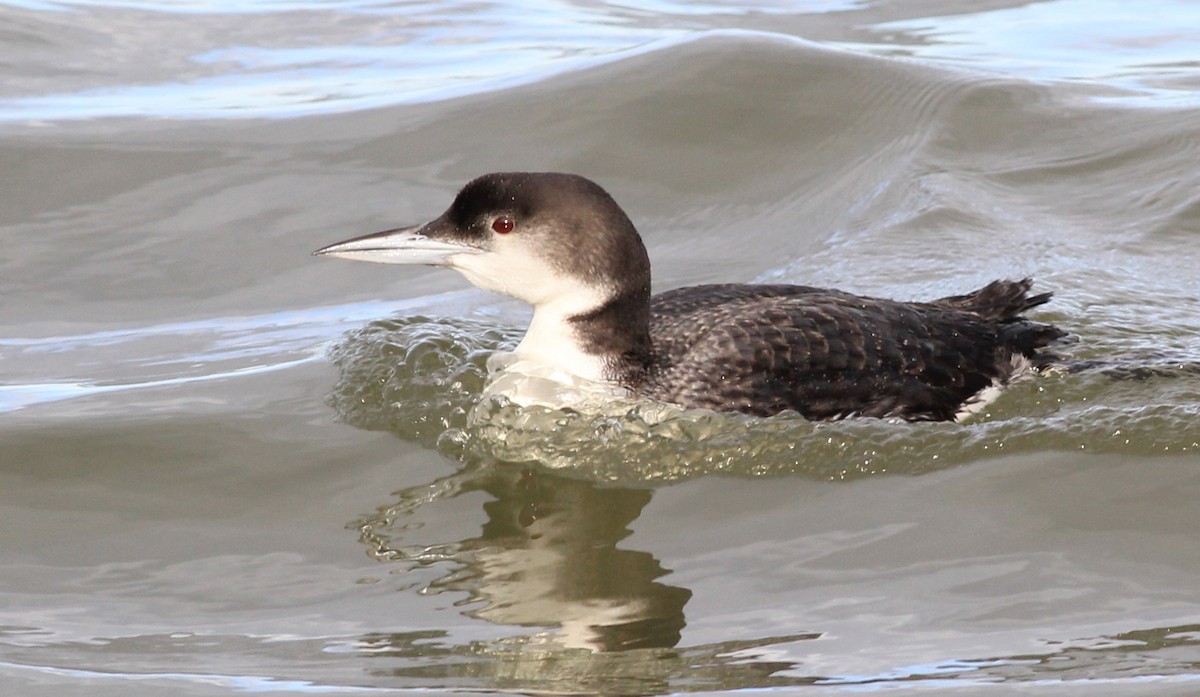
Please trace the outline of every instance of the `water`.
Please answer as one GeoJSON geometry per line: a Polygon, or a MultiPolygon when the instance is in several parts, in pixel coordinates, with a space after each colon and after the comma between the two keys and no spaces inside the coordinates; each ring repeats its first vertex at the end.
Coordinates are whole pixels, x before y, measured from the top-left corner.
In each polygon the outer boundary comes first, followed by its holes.
{"type": "Polygon", "coordinates": [[[1194,694],[1200,687],[1200,468],[1200,227],[1199,8],[1183,2],[814,2],[777,3],[8,2],[0,5],[0,202],[0,683],[5,694],[448,693],[837,693],[890,688],[919,693],[1194,694]],[[489,355],[514,343],[529,312],[441,270],[350,264],[307,256],[324,243],[436,215],[466,179],[497,168],[574,170],[600,181],[630,213],[648,242],[658,289],[714,281],[786,281],[913,299],[963,292],[997,277],[1032,277],[1056,299],[1039,314],[1078,335],[1071,356],[1094,367],[1021,384],[968,424],[806,423],[791,418],[596,416],[477,404],[489,355]]]}

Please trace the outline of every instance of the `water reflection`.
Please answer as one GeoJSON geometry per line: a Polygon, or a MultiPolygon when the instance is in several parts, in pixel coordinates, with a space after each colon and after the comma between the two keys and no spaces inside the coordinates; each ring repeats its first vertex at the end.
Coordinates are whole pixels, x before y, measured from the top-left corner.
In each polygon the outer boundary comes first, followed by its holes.
{"type": "Polygon", "coordinates": [[[651,553],[617,546],[631,535],[630,526],[653,496],[652,490],[601,485],[532,467],[501,463],[473,464],[443,479],[396,492],[396,500],[355,523],[374,558],[428,567],[450,567],[423,589],[427,592],[450,591],[466,594],[464,614],[496,624],[533,630],[503,639],[456,644],[444,630],[369,634],[360,637],[356,650],[382,663],[370,672],[376,679],[400,685],[563,694],[665,694],[688,685],[722,689],[810,684],[820,678],[783,675],[797,664],[767,656],[767,648],[820,638],[820,633],[807,633],[678,648],[691,590],[659,581],[668,571],[651,553]],[[420,519],[445,517],[449,500],[473,493],[486,493],[486,519],[478,535],[463,540],[416,544],[414,538],[426,530],[420,519]]]}
{"type": "Polygon", "coordinates": [[[629,527],[652,497],[651,490],[601,486],[535,468],[503,464],[469,467],[440,481],[398,492],[399,502],[382,507],[356,524],[375,558],[414,561],[420,563],[453,562],[454,569],[428,585],[430,591],[449,590],[468,594],[469,615],[498,624],[549,629],[538,638],[564,648],[603,651],[672,647],[678,644],[691,591],[657,581],[668,572],[652,554],[617,547],[630,533],[629,527]],[[422,507],[475,490],[485,492],[492,498],[482,506],[488,518],[478,536],[455,542],[413,546],[402,539],[412,516],[422,507]]]}
{"type": "Polygon", "coordinates": [[[791,642],[815,639],[816,635],[783,636],[754,641],[733,641],[672,650],[638,650],[621,652],[547,651],[529,641],[472,642],[464,647],[441,643],[445,632],[412,632],[363,636],[358,649],[377,660],[379,667],[369,670],[375,684],[411,688],[517,692],[527,694],[600,694],[649,695],[773,688],[818,684],[822,678],[782,674],[797,667],[792,662],[760,656],[775,647],[791,642]]]}

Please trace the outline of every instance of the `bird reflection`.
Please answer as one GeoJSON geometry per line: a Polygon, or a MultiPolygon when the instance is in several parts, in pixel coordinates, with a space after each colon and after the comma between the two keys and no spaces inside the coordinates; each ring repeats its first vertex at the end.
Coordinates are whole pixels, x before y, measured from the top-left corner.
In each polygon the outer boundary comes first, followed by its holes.
{"type": "Polygon", "coordinates": [[[599,486],[594,483],[565,477],[544,469],[494,463],[472,467],[433,483],[398,492],[399,502],[382,508],[358,524],[375,557],[383,559],[406,559],[429,565],[443,560],[457,563],[457,568],[431,583],[428,590],[447,590],[468,593],[469,615],[497,624],[550,629],[546,638],[562,647],[603,652],[676,646],[685,623],[684,610],[692,591],[656,581],[668,572],[647,552],[617,548],[618,543],[630,534],[629,526],[653,496],[650,490],[599,486]],[[488,518],[479,536],[457,542],[423,546],[403,545],[406,521],[419,509],[470,491],[484,491],[493,498],[483,505],[488,518]]]}

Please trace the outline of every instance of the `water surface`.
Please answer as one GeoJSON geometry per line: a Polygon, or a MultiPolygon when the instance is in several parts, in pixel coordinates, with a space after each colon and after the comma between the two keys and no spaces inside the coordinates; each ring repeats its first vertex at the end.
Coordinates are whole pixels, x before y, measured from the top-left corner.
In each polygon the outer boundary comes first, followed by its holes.
{"type": "Polygon", "coordinates": [[[0,52],[9,76],[0,87],[0,329],[0,683],[9,694],[98,695],[353,692],[636,694],[863,691],[1193,694],[1200,684],[1200,509],[1200,279],[1196,9],[1189,3],[1042,2],[760,3],[8,2],[0,5],[0,52]],[[638,412],[610,418],[477,405],[489,354],[514,345],[529,311],[442,270],[337,263],[307,255],[326,242],[435,216],[469,177],[494,169],[567,169],[595,178],[621,202],[647,239],[658,289],[715,281],[799,282],[909,299],[962,293],[998,277],[1031,277],[1056,300],[1037,314],[1077,335],[1070,357],[1093,367],[1016,385],[985,414],[965,424],[832,423],[709,415],[660,423],[638,412]]]}

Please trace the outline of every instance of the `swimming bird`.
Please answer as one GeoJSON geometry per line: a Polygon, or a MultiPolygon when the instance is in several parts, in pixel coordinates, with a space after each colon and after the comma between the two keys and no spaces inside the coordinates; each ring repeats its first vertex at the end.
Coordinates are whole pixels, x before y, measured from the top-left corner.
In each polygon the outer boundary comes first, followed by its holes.
{"type": "Polygon", "coordinates": [[[682,406],[770,416],[790,409],[813,421],[855,416],[949,421],[973,412],[1019,374],[1055,361],[1043,348],[1066,335],[1055,326],[1024,319],[1024,312],[1050,301],[1051,293],[1030,295],[1031,280],[997,280],[973,292],[926,302],[902,302],[801,285],[720,284],[685,287],[651,296],[651,269],[646,247],[630,219],[607,192],[591,180],[570,173],[489,173],[466,183],[443,214],[427,223],[361,236],[321,248],[313,254],[376,262],[445,266],[460,272],[475,286],[523,300],[533,306],[534,315],[514,354],[588,380],[620,385],[636,396],[682,406]]]}

